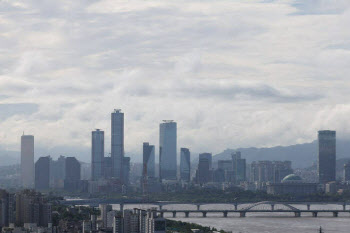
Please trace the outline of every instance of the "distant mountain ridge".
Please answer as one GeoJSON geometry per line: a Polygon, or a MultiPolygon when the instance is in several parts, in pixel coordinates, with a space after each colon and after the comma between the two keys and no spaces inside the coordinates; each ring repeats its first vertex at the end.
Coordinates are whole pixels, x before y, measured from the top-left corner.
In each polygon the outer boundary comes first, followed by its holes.
{"type": "MultiPolygon", "coordinates": [[[[213,161],[222,160],[231,158],[231,153],[235,151],[241,151],[243,158],[246,158],[248,164],[254,161],[265,160],[288,160],[292,161],[293,168],[305,168],[311,166],[313,162],[317,162],[318,150],[318,145],[317,141],[313,141],[313,142],[288,146],[279,146],[268,148],[257,148],[253,147],[249,148],[227,149],[213,157],[213,161]]],[[[337,139],[337,159],[344,158],[350,158],[350,141],[348,140],[337,139]]]]}

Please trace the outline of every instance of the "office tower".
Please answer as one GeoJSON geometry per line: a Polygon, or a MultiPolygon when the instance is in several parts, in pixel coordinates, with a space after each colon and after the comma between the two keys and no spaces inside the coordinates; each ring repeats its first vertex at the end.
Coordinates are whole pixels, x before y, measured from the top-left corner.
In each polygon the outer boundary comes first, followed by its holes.
{"type": "Polygon", "coordinates": [[[34,184],[34,136],[30,135],[22,135],[21,138],[21,181],[22,187],[27,188],[33,188],[34,184]]]}
{"type": "Polygon", "coordinates": [[[66,160],[65,169],[65,173],[64,188],[68,191],[77,191],[81,177],[81,166],[78,160],[74,157],[67,157],[66,160]]]}
{"type": "Polygon", "coordinates": [[[238,184],[243,181],[246,181],[246,159],[237,159],[236,164],[236,181],[238,184]]]}
{"type": "Polygon", "coordinates": [[[121,180],[122,182],[123,178],[122,176],[123,174],[123,166],[122,166],[124,154],[124,113],[122,113],[120,109],[115,109],[113,113],[111,113],[111,147],[112,169],[112,175],[113,177],[121,180]]]}
{"type": "Polygon", "coordinates": [[[336,180],[336,131],[325,130],[323,131],[319,131],[318,134],[318,172],[319,182],[323,184],[336,180]]]}
{"type": "Polygon", "coordinates": [[[91,159],[91,176],[92,180],[98,180],[104,177],[103,167],[104,163],[104,132],[99,129],[94,130],[96,131],[92,131],[92,138],[91,159]]]}
{"type": "Polygon", "coordinates": [[[185,181],[190,182],[190,175],[191,167],[190,156],[190,152],[188,148],[181,148],[180,151],[180,176],[181,180],[185,181]]]}
{"type": "Polygon", "coordinates": [[[50,186],[53,188],[63,188],[64,184],[65,174],[65,157],[61,155],[60,156],[57,160],[52,160],[51,158],[50,171],[50,186]]]}
{"type": "Polygon", "coordinates": [[[103,227],[107,227],[107,216],[108,212],[112,211],[112,205],[106,204],[99,204],[100,216],[101,220],[103,224],[103,227]]]}
{"type": "Polygon", "coordinates": [[[209,153],[201,153],[203,154],[199,154],[199,160],[197,172],[196,176],[197,180],[197,183],[202,184],[203,184],[207,183],[211,181],[210,179],[211,177],[210,175],[211,171],[210,166],[212,159],[212,155],[209,153]]]}
{"type": "Polygon", "coordinates": [[[5,190],[0,189],[0,229],[9,225],[9,193],[5,190]]]}
{"type": "Polygon", "coordinates": [[[200,156],[199,157],[204,159],[205,158],[208,160],[209,164],[209,170],[212,170],[212,154],[210,153],[202,153],[198,155],[200,156]]]}
{"type": "Polygon", "coordinates": [[[177,180],[177,126],[176,122],[166,120],[160,124],[159,153],[160,178],[160,179],[177,180]]]}
{"type": "Polygon", "coordinates": [[[154,145],[150,145],[148,142],[144,142],[146,143],[143,143],[143,177],[146,178],[151,177],[155,177],[155,149],[154,145]]]}
{"type": "Polygon", "coordinates": [[[218,163],[218,168],[216,172],[214,173],[214,177],[217,183],[218,182],[225,182],[223,181],[230,182],[234,182],[234,174],[233,169],[232,160],[219,160],[218,163]],[[221,177],[224,176],[224,178],[221,177]]]}
{"type": "Polygon", "coordinates": [[[123,184],[128,185],[130,181],[129,176],[130,178],[130,157],[123,157],[123,184]]]}
{"type": "Polygon", "coordinates": [[[237,151],[232,154],[232,162],[233,170],[235,178],[235,182],[238,183],[246,180],[246,160],[241,158],[241,152],[237,151]]]}
{"type": "Polygon", "coordinates": [[[81,166],[78,160],[74,157],[68,157],[66,158],[65,171],[66,176],[65,179],[68,180],[80,180],[81,170],[81,166]]]}
{"type": "Polygon", "coordinates": [[[40,157],[35,164],[35,189],[38,190],[49,190],[50,186],[50,166],[51,160],[50,156],[45,156],[47,157],[40,157]]]}
{"type": "Polygon", "coordinates": [[[344,165],[344,169],[343,173],[344,173],[343,181],[345,182],[349,182],[350,180],[350,162],[349,162],[345,164],[344,165]]]}
{"type": "Polygon", "coordinates": [[[51,217],[52,219],[51,210],[51,206],[41,194],[36,192],[32,190],[24,190],[16,194],[16,226],[23,226],[24,223],[34,223],[38,226],[47,227],[51,222],[52,224],[51,217]]]}
{"type": "Polygon", "coordinates": [[[219,169],[214,170],[213,175],[213,181],[215,182],[219,182],[219,183],[227,181],[225,175],[226,175],[224,170],[221,168],[217,168],[219,169]]]}

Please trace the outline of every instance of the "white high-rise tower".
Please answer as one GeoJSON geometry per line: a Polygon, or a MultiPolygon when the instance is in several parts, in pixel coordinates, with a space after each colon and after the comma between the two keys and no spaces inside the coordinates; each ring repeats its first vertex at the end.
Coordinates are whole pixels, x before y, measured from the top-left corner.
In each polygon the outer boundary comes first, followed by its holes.
{"type": "Polygon", "coordinates": [[[21,138],[21,183],[22,187],[27,188],[33,188],[34,186],[34,136],[30,135],[22,135],[21,138]]]}

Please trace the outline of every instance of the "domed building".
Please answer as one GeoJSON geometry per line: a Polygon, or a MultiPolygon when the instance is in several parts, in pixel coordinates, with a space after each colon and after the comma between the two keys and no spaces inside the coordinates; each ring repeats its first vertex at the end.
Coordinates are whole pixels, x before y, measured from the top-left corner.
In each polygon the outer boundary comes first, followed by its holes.
{"type": "Polygon", "coordinates": [[[315,193],[317,192],[317,184],[315,183],[308,183],[304,182],[302,178],[299,176],[294,174],[290,174],[288,175],[282,179],[281,183],[268,183],[267,186],[267,193],[275,195],[291,194],[294,195],[305,195],[315,193]]]}
{"type": "Polygon", "coordinates": [[[291,174],[287,175],[287,176],[283,178],[281,182],[284,183],[302,183],[303,181],[301,177],[297,175],[293,174],[291,174]]]}

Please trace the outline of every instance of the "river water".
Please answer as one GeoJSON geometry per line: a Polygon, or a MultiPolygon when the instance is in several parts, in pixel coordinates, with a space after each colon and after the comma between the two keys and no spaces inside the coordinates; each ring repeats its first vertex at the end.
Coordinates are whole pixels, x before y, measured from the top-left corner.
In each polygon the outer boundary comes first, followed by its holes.
{"type": "MultiPolygon", "coordinates": [[[[165,218],[199,224],[203,226],[207,226],[214,227],[219,230],[231,231],[235,233],[315,233],[319,232],[319,228],[322,227],[324,233],[350,233],[350,213],[339,213],[339,217],[333,217],[332,213],[319,213],[317,218],[313,217],[311,213],[303,213],[301,217],[298,218],[294,217],[294,213],[247,213],[246,218],[240,218],[238,213],[229,213],[227,218],[224,218],[221,213],[208,213],[206,218],[203,218],[201,213],[192,213],[189,218],[185,218],[184,213],[177,213],[177,217],[172,219],[172,214],[165,214],[165,218]]],[[[201,210],[221,209],[226,210],[234,209],[232,205],[212,204],[210,205],[201,205],[201,210]]],[[[167,205],[163,207],[163,209],[172,210],[196,210],[196,206],[190,205],[177,205],[167,205]]],[[[311,209],[318,210],[324,209],[327,210],[342,210],[342,205],[318,205],[311,205],[311,209]]],[[[145,205],[126,205],[124,209],[140,208],[145,209],[157,206],[145,205]]],[[[271,205],[263,205],[255,207],[257,209],[270,209],[271,205]]],[[[292,205],[299,209],[307,209],[306,205],[292,205]]],[[[286,207],[281,205],[275,205],[275,209],[286,209],[286,207]]],[[[113,205],[113,209],[119,209],[119,205],[113,205]]],[[[240,205],[238,209],[243,208],[248,205],[240,205]]],[[[347,210],[350,210],[350,206],[347,206],[347,210]]]]}

